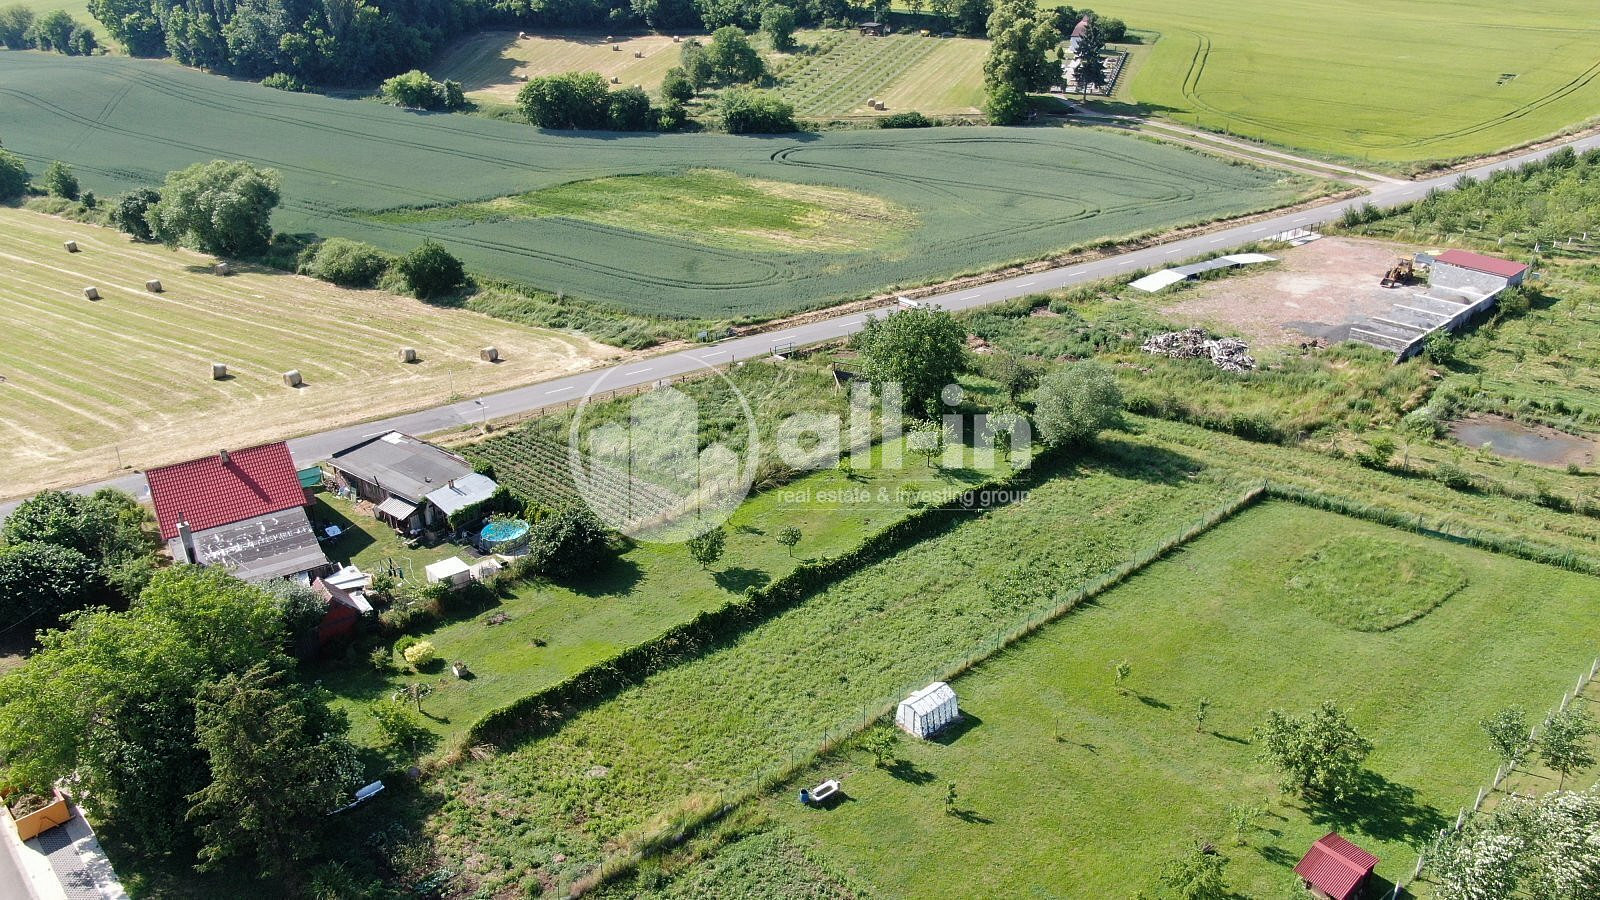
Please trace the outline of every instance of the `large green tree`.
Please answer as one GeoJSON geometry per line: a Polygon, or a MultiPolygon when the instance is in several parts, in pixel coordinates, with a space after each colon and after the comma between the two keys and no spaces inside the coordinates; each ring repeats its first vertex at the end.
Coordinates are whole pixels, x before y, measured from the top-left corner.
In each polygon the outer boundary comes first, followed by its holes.
{"type": "Polygon", "coordinates": [[[394,266],[410,289],[418,298],[428,299],[450,293],[465,284],[466,276],[464,267],[461,261],[440,244],[431,240],[425,240],[420,246],[395,261],[394,266]]]}
{"type": "Polygon", "coordinates": [[[153,533],[148,527],[149,516],[146,509],[125,492],[107,488],[86,496],[62,491],[44,491],[20,503],[0,527],[0,541],[9,544],[37,543],[68,548],[90,559],[103,582],[121,593],[125,599],[133,599],[143,588],[153,565],[153,555],[156,548],[153,533]]]}
{"type": "Polygon", "coordinates": [[[0,754],[6,784],[43,792],[58,778],[70,773],[79,778],[85,803],[116,821],[144,850],[183,849],[194,833],[185,825],[190,796],[209,781],[205,758],[194,737],[194,698],[203,685],[263,662],[281,668],[290,663],[280,652],[285,632],[279,608],[270,596],[216,568],[182,566],[161,570],[126,613],[93,608],[69,618],[66,628],[41,632],[39,651],[0,681],[0,754]]]}
{"type": "Polygon", "coordinates": [[[148,210],[146,217],[155,238],[170,246],[184,245],[204,252],[225,255],[240,255],[258,252],[268,247],[271,237],[270,216],[280,199],[280,175],[273,169],[258,169],[246,162],[217,160],[207,163],[199,163],[169,174],[161,190],[161,199],[148,210]]]}
{"type": "Polygon", "coordinates": [[[1121,422],[1123,398],[1114,374],[1104,365],[1091,361],[1080,361],[1051,373],[1041,380],[1034,394],[1034,425],[1045,446],[1059,447],[1085,444],[1093,440],[1100,431],[1118,426],[1121,422]]]}
{"type": "Polygon", "coordinates": [[[1510,796],[1486,814],[1474,816],[1460,832],[1452,832],[1426,858],[1435,895],[1444,900],[1495,900],[1524,897],[1536,900],[1586,900],[1600,895],[1600,796],[1600,788],[1581,793],[1559,791],[1535,798],[1510,796]]]}
{"type": "Polygon", "coordinates": [[[199,855],[203,868],[220,868],[241,857],[254,859],[263,877],[294,887],[301,881],[299,862],[317,851],[316,836],[326,815],[360,782],[361,770],[355,749],[345,737],[348,725],[343,716],[332,711],[321,696],[286,680],[281,670],[260,663],[242,672],[227,674],[200,690],[195,706],[195,737],[209,770],[209,781],[192,795],[188,818],[196,823],[203,843],[199,855]]]}
{"type": "Polygon", "coordinates": [[[29,180],[25,163],[19,155],[0,148],[0,202],[8,202],[18,199],[26,192],[29,180]]]}
{"type": "Polygon", "coordinates": [[[728,84],[748,83],[759,79],[766,73],[765,64],[742,29],[730,25],[716,29],[706,50],[706,56],[715,80],[719,83],[728,84]]]}
{"type": "Polygon", "coordinates": [[[1005,87],[1019,95],[1046,90],[1060,79],[1059,66],[1049,57],[1061,40],[1052,15],[1029,0],[1000,0],[988,18],[987,29],[991,44],[984,66],[985,86],[991,102],[986,113],[999,124],[1010,124],[1018,120],[1025,107],[1019,110],[1005,87]]]}
{"type": "Polygon", "coordinates": [[[609,89],[603,77],[596,73],[573,72],[530,79],[519,91],[517,97],[518,108],[535,126],[553,129],[601,129],[606,127],[609,108],[609,89]]]}
{"type": "Polygon", "coordinates": [[[1309,716],[1299,717],[1277,710],[1270,711],[1264,724],[1255,730],[1255,738],[1265,759],[1281,773],[1283,790],[1308,799],[1341,802],[1356,786],[1365,760],[1373,748],[1372,744],[1358,733],[1346,714],[1333,701],[1326,701],[1309,716]]]}
{"type": "Polygon", "coordinates": [[[965,366],[965,330],[947,311],[909,308],[868,322],[853,340],[853,345],[860,353],[860,364],[864,375],[879,391],[897,385],[907,409],[915,415],[930,415],[936,410],[940,393],[965,366]]]}

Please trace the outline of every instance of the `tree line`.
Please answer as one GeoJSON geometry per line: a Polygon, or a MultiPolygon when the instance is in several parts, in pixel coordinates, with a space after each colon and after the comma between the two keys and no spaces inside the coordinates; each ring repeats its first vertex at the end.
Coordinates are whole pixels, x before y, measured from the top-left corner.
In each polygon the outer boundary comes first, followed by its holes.
{"type": "Polygon", "coordinates": [[[13,50],[34,49],[62,53],[68,55],[90,55],[101,49],[96,36],[90,28],[74,19],[63,10],[53,10],[40,15],[22,4],[14,4],[0,10],[0,45],[13,50]]]}

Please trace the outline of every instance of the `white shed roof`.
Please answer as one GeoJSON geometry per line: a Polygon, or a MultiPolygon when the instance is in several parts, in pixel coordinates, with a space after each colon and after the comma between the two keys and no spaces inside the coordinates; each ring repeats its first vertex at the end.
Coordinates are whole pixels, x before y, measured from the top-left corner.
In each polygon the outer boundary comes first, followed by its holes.
{"type": "Polygon", "coordinates": [[[458,557],[452,557],[425,566],[425,574],[429,582],[435,582],[450,579],[461,574],[469,572],[471,567],[458,557]]]}
{"type": "Polygon", "coordinates": [[[450,483],[427,494],[425,498],[447,516],[467,507],[490,499],[498,487],[495,481],[480,473],[471,473],[454,480],[450,483]]]}
{"type": "Polygon", "coordinates": [[[936,682],[911,694],[902,702],[901,706],[908,707],[918,715],[924,715],[955,699],[955,693],[946,682],[936,682]]]}

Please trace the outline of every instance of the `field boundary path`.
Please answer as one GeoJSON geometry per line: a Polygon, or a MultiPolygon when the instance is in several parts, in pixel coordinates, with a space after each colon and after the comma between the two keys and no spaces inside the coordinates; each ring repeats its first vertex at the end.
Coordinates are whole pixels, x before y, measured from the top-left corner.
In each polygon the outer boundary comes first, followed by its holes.
{"type": "MultiPolygon", "coordinates": [[[[769,356],[778,348],[801,347],[843,338],[860,330],[867,321],[888,315],[890,309],[878,309],[865,313],[853,312],[776,330],[645,358],[398,416],[294,438],[288,442],[298,466],[309,466],[368,436],[394,430],[421,436],[525,414],[566,404],[588,395],[640,388],[736,361],[769,356]]],[[[1336,221],[1347,210],[1369,203],[1384,209],[1420,199],[1431,190],[1451,188],[1462,178],[1481,178],[1493,172],[1541,159],[1565,146],[1581,152],[1600,147],[1600,133],[1567,140],[1465,170],[1417,181],[1376,183],[1366,195],[1207,232],[1079,264],[1068,262],[1054,269],[1028,273],[924,299],[928,305],[953,311],[972,309],[1034,294],[1148,269],[1160,268],[1183,259],[1212,254],[1288,231],[1336,221]]],[[[79,493],[112,486],[145,500],[148,492],[143,475],[136,473],[72,488],[79,493]]],[[[17,501],[0,502],[0,519],[9,514],[17,501]]]]}
{"type": "Polygon", "coordinates": [[[1225,153],[1252,163],[1274,163],[1296,171],[1321,177],[1338,176],[1376,184],[1407,184],[1409,180],[1381,174],[1311,157],[1298,155],[1259,144],[1162,120],[1144,117],[1101,113],[1079,113],[1068,116],[1074,121],[1108,124],[1113,127],[1142,132],[1204,150],[1225,153]]]}

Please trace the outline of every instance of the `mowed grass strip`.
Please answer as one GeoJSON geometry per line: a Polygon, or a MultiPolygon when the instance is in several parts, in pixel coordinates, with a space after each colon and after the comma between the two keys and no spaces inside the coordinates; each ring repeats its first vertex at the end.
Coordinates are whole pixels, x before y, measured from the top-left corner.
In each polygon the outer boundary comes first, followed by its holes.
{"type": "Polygon", "coordinates": [[[954,683],[968,722],[946,741],[900,740],[897,767],[877,770],[864,752],[829,759],[797,782],[840,776],[851,800],[825,812],[799,808],[786,788],[765,807],[796,832],[810,834],[806,852],[895,896],[957,898],[1045,889],[1064,896],[1126,896],[1155,889],[1159,863],[1202,840],[1216,841],[1227,859],[1227,882],[1240,896],[1279,896],[1291,881],[1289,870],[1315,839],[1333,828],[1381,857],[1381,876],[1409,878],[1416,851],[1491,777],[1497,761],[1476,722],[1504,705],[1546,709],[1592,660],[1600,625],[1594,615],[1595,579],[1283,503],[1269,502],[1220,527],[954,683]],[[1378,539],[1447,558],[1465,574],[1468,584],[1447,603],[1404,628],[1372,635],[1325,622],[1283,597],[1282,582],[1306,548],[1332,536],[1378,539]],[[1377,745],[1360,795],[1341,807],[1312,806],[1281,796],[1249,735],[1271,707],[1304,712],[1329,698],[1349,710],[1357,727],[1377,745]],[[1269,809],[1244,846],[1234,843],[1228,823],[1228,804],[1257,804],[1269,809]],[[1113,664],[1123,659],[1132,667],[1125,694],[1113,687],[1113,664]],[[1200,697],[1212,701],[1205,727],[1197,729],[1193,712],[1200,697]],[[955,783],[958,816],[943,811],[946,787],[955,783]]]}
{"type": "Polygon", "coordinates": [[[278,91],[145,60],[0,53],[0,131],[36,174],[57,158],[74,165],[84,187],[108,198],[128,188],[159,184],[167,171],[214,158],[243,159],[281,172],[284,201],[273,217],[278,231],[354,238],[406,253],[427,237],[438,240],[481,275],[527,283],[579,299],[605,301],[631,312],[706,319],[762,318],[1091,244],[1277,205],[1323,188],[1309,179],[1243,166],[1123,135],[1066,127],[843,131],[800,136],[560,134],[484,117],[416,114],[381,104],[278,91]],[[899,242],[838,253],[799,248],[757,254],[623,226],[562,216],[409,223],[371,221],[355,213],[479,202],[580,182],[627,175],[672,175],[700,169],[867,195],[915,215],[915,223],[899,242]]]}
{"type": "Polygon", "coordinates": [[[106,477],[122,467],[142,467],[403,411],[582,369],[621,353],[578,336],[519,326],[376,291],[349,291],[297,275],[245,270],[224,278],[211,274],[212,258],[131,242],[118,232],[18,209],[0,209],[0,315],[8,332],[0,351],[0,497],[106,477]],[[501,349],[503,364],[479,362],[478,349],[489,344],[501,349]],[[306,386],[290,390],[281,379],[284,371],[300,370],[306,386]],[[401,347],[416,347],[422,362],[406,366],[397,359],[401,347]],[[211,379],[213,362],[229,366],[228,380],[211,379]],[[97,287],[101,300],[85,300],[84,287],[97,287]],[[159,279],[163,293],[147,292],[145,282],[159,279]],[[67,253],[65,240],[76,240],[82,252],[67,253]]]}
{"type": "Polygon", "coordinates": [[[451,206],[393,210],[371,215],[373,221],[395,223],[510,220],[557,216],[659,234],[706,245],[763,251],[788,250],[842,251],[871,249],[891,244],[915,224],[914,214],[879,198],[859,192],[745,177],[716,170],[693,170],[677,175],[638,175],[574,182],[525,194],[451,206]]]}
{"type": "Polygon", "coordinates": [[[1028,500],[983,514],[955,513],[949,529],[850,577],[692,661],[661,672],[602,705],[574,716],[557,732],[489,760],[445,772],[428,789],[438,807],[427,825],[442,856],[490,893],[519,882],[525,890],[553,890],[579,876],[629,833],[674,810],[708,804],[724,790],[736,790],[812,751],[829,732],[860,725],[862,712],[1004,628],[1056,603],[1057,593],[1096,577],[1157,538],[1188,525],[1243,489],[1227,475],[1152,447],[1112,439],[1101,455],[1035,483],[1028,500]],[[1025,586],[1009,577],[1021,567],[1042,574],[1025,586]]]}
{"type": "Polygon", "coordinates": [[[1126,0],[1115,11],[1131,25],[1160,33],[1129,87],[1133,99],[1178,120],[1339,157],[1391,165],[1483,154],[1538,138],[1593,117],[1600,102],[1600,23],[1589,0],[1553,0],[1509,10],[1493,0],[1464,0],[1443,5],[1427,0],[1348,0],[1310,5],[1276,5],[1254,0],[1220,0],[1200,6],[1181,0],[1126,0]]]}

